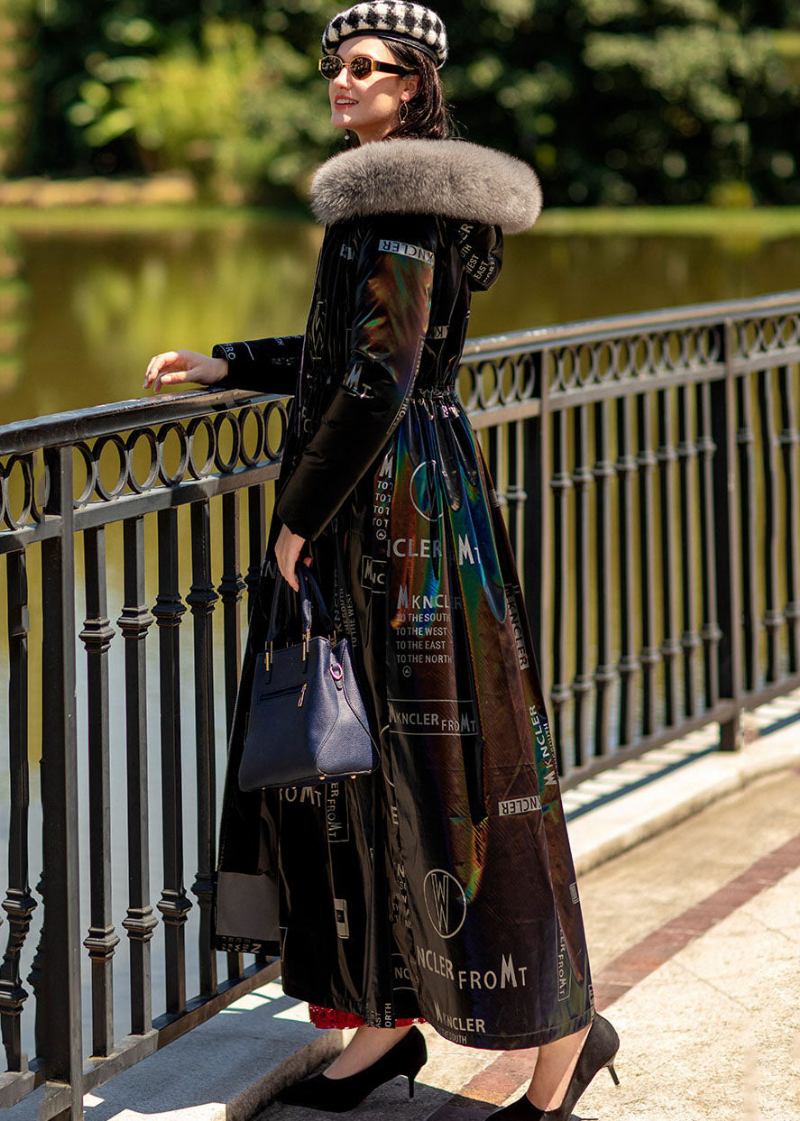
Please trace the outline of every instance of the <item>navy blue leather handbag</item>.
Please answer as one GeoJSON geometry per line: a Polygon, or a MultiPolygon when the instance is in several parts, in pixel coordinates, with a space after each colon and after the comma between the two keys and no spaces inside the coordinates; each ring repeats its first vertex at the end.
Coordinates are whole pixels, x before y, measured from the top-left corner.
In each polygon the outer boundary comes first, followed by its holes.
{"type": "Polygon", "coordinates": [[[250,705],[238,778],[240,790],[251,791],[267,787],[314,784],[369,773],[377,769],[379,758],[354,674],[349,637],[337,637],[316,579],[304,563],[298,562],[296,569],[299,583],[301,642],[274,649],[279,584],[284,577],[276,573],[265,650],[256,655],[250,705]],[[310,583],[324,630],[331,633],[311,635],[312,603],[307,591],[310,583]]]}

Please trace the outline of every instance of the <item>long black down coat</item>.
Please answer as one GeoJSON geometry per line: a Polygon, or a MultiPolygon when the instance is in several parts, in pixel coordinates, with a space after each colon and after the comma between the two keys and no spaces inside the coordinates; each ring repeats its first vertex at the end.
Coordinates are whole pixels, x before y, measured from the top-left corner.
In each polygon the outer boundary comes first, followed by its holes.
{"type": "MultiPolygon", "coordinates": [[[[260,589],[253,608],[229,749],[215,893],[215,944],[219,950],[280,952],[284,992],[313,1003],[356,1013],[371,1025],[393,1026],[396,1017],[424,1016],[444,1038],[475,1048],[510,1049],[539,1045],[576,1031],[590,1021],[594,1008],[583,922],[555,764],[555,755],[515,564],[491,478],[455,387],[473,292],[491,286],[501,269],[503,236],[532,226],[542,206],[538,180],[528,164],[488,147],[457,140],[396,139],[370,143],[335,155],[318,168],[311,185],[311,207],[325,228],[305,334],[215,345],[213,353],[230,359],[226,385],[294,395],[260,589]],[[380,769],[371,775],[312,786],[242,793],[236,783],[256,655],[264,647],[267,613],[278,573],[273,548],[282,523],[304,538],[338,633],[350,635],[356,673],[380,750],[380,769]]],[[[296,594],[280,579],[286,641],[297,641],[296,594]]]]}

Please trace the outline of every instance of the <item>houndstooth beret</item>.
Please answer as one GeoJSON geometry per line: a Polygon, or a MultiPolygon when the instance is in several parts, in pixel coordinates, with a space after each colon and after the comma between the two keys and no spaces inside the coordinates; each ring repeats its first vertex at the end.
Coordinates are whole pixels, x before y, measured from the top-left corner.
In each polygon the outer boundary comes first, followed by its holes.
{"type": "Polygon", "coordinates": [[[446,31],[442,19],[430,8],[403,0],[375,0],[356,4],[332,17],[322,34],[322,46],[324,54],[334,54],[342,41],[355,35],[371,34],[384,38],[408,43],[427,53],[436,63],[438,69],[445,63],[448,51],[446,31]]]}

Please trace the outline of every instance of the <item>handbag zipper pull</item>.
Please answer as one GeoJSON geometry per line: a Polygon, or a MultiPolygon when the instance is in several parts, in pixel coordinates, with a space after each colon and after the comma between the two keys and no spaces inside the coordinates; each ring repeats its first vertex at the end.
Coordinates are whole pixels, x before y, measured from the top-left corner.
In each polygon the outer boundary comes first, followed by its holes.
{"type": "Polygon", "coordinates": [[[308,683],[304,682],[301,688],[297,704],[297,708],[298,707],[302,706],[304,702],[304,697],[308,683]]]}

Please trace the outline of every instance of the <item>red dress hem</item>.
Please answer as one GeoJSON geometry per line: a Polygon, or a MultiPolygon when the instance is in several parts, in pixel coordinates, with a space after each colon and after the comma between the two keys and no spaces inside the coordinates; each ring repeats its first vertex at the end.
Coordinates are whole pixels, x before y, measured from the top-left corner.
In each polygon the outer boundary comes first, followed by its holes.
{"type": "MultiPolygon", "coordinates": [[[[339,1010],[309,1003],[309,1012],[310,1020],[316,1027],[326,1029],[336,1028],[341,1029],[358,1027],[364,1025],[366,1021],[354,1013],[339,1010]]],[[[406,1026],[416,1023],[426,1023],[425,1019],[421,1017],[396,1018],[396,1026],[406,1026]]]]}

